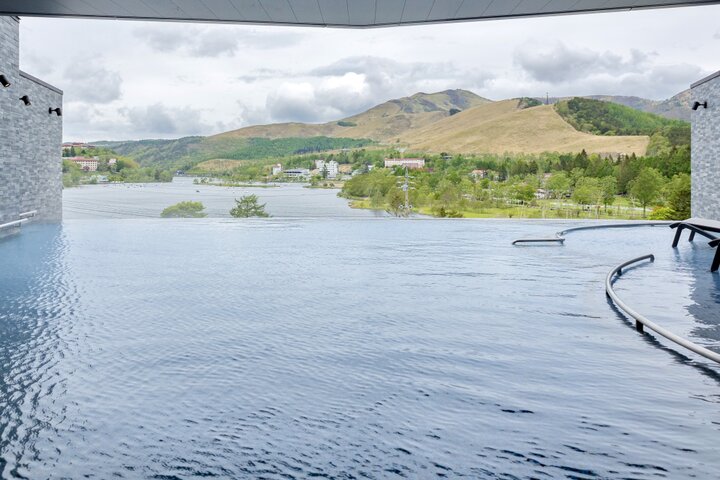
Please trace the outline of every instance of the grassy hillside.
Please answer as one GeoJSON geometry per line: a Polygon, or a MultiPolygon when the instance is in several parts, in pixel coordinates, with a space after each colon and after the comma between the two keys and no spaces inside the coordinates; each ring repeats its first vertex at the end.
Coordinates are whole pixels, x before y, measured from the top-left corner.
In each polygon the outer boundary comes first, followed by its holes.
{"type": "Polygon", "coordinates": [[[372,144],[371,139],[333,138],[322,136],[303,138],[294,137],[273,139],[269,138],[257,138],[231,137],[219,135],[211,137],[191,137],[175,140],[147,140],[132,142],[102,142],[121,154],[135,159],[142,165],[160,166],[187,170],[201,162],[218,159],[229,160],[248,160],[301,154],[348,148],[357,148],[372,144]]]}
{"type": "Polygon", "coordinates": [[[418,129],[400,137],[400,141],[407,144],[413,150],[434,152],[471,153],[506,153],[579,152],[584,149],[589,153],[634,153],[641,155],[645,153],[650,139],[646,136],[625,136],[605,137],[581,132],[577,130],[560,117],[552,106],[539,106],[524,108],[524,104],[518,100],[506,100],[476,107],[437,122],[425,128],[418,129]]]}
{"type": "Polygon", "coordinates": [[[378,141],[385,141],[408,130],[419,128],[450,116],[451,111],[462,111],[475,106],[490,103],[490,101],[465,90],[447,90],[442,92],[428,94],[422,93],[389,101],[376,106],[362,113],[336,121],[320,124],[286,123],[248,127],[218,135],[211,138],[273,138],[327,136],[337,138],[366,138],[378,141]]]}
{"type": "Polygon", "coordinates": [[[578,130],[598,135],[651,135],[666,128],[681,128],[689,126],[685,122],[664,118],[660,116],[636,110],[626,106],[609,102],[577,97],[570,100],[559,102],[554,106],[559,115],[578,130]]]}
{"type": "Polygon", "coordinates": [[[586,98],[616,103],[622,105],[638,110],[667,118],[689,122],[691,110],[690,106],[691,94],[690,90],[688,89],[668,99],[659,101],[646,99],[632,96],[618,96],[596,95],[585,97],[586,98]]]}
{"type": "Polygon", "coordinates": [[[114,142],[94,142],[95,145],[106,147],[111,149],[121,155],[132,158],[144,166],[170,166],[175,160],[189,156],[197,149],[199,145],[204,141],[204,137],[186,137],[174,140],[149,140],[114,142]]]}

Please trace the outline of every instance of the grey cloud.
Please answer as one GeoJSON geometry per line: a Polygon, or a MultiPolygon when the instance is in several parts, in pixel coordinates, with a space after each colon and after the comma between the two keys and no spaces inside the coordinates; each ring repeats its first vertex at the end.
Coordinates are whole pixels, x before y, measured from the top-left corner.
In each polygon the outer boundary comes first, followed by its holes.
{"type": "Polygon", "coordinates": [[[188,107],[168,107],[163,104],[159,103],[143,107],[133,107],[119,110],[121,114],[125,117],[128,123],[127,129],[132,132],[146,132],[147,135],[160,137],[169,136],[181,136],[214,133],[214,126],[202,122],[202,111],[188,107]]]}
{"type": "Polygon", "coordinates": [[[557,43],[552,49],[542,51],[528,45],[516,51],[514,57],[514,62],[518,65],[535,80],[553,83],[583,78],[589,74],[608,73],[612,74],[617,73],[639,72],[647,65],[651,55],[637,50],[631,50],[629,58],[625,58],[612,52],[598,52],[588,49],[572,49],[561,43],[557,43]]]}
{"type": "Polygon", "coordinates": [[[713,37],[714,39],[719,40],[720,40],[720,30],[714,34],[713,37]]]}
{"type": "Polygon", "coordinates": [[[135,35],[146,42],[153,49],[160,52],[180,52],[192,57],[208,57],[233,56],[240,48],[263,49],[272,49],[285,47],[297,43],[303,36],[298,32],[288,32],[253,30],[243,27],[236,27],[214,28],[183,25],[171,25],[160,24],[144,26],[135,30],[135,35]]]}
{"type": "Polygon", "coordinates": [[[64,73],[64,84],[67,101],[74,102],[97,103],[104,104],[109,103],[121,98],[123,81],[120,73],[105,68],[97,57],[71,63],[64,73]]]}

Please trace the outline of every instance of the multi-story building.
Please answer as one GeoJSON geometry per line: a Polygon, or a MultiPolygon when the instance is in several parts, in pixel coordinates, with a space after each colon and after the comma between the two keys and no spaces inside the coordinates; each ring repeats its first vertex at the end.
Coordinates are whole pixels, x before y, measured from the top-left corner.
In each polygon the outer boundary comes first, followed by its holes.
{"type": "Polygon", "coordinates": [[[75,163],[79,166],[81,170],[88,172],[93,172],[97,171],[99,161],[99,157],[70,157],[66,159],[75,163]]]}
{"type": "Polygon", "coordinates": [[[334,179],[338,176],[339,168],[339,164],[334,160],[329,161],[321,160],[316,160],[316,167],[320,175],[323,175],[323,172],[326,172],[325,178],[334,179]]]}
{"type": "Polygon", "coordinates": [[[425,160],[421,158],[390,159],[385,158],[384,163],[385,168],[393,168],[398,166],[405,167],[409,169],[420,169],[424,168],[425,164],[425,160]]]}

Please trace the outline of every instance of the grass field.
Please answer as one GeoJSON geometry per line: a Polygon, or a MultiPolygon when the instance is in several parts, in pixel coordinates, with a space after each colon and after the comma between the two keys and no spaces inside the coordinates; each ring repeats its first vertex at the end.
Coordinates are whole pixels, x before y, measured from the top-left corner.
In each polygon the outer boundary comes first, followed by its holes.
{"type": "MultiPolygon", "coordinates": [[[[536,206],[524,206],[488,207],[473,209],[466,209],[457,211],[465,218],[501,218],[554,219],[603,219],[626,220],[639,220],[644,219],[642,215],[642,208],[634,206],[624,197],[618,196],[614,204],[606,209],[602,207],[581,206],[568,201],[548,200],[539,200],[536,206]]],[[[385,207],[373,207],[369,199],[351,199],[350,204],[351,208],[357,208],[379,210],[385,211],[385,207]]],[[[413,210],[417,213],[432,216],[436,215],[431,206],[424,206],[413,210]]],[[[648,209],[648,215],[652,209],[648,209]]]]}

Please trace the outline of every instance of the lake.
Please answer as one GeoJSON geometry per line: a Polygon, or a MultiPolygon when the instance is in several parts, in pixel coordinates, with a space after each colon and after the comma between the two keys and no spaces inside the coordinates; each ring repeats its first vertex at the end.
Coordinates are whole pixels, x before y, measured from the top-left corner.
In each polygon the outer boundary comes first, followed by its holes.
{"type": "Polygon", "coordinates": [[[565,246],[512,247],[514,238],[548,234],[575,224],[571,222],[487,220],[399,219],[351,208],[331,190],[308,190],[296,185],[250,191],[259,195],[273,219],[222,219],[239,190],[189,184],[95,186],[65,191],[66,217],[61,226],[29,224],[21,233],[0,242],[0,477],[5,478],[377,478],[716,478],[720,463],[720,368],[649,334],[644,336],[608,302],[604,292],[604,276],[615,265],[634,256],[655,252],[657,261],[628,270],[616,284],[617,294],[652,320],[715,350],[720,344],[720,279],[707,271],[713,253],[702,240],[671,249],[672,232],[665,227],[579,232],[569,235],[565,246]],[[182,200],[203,200],[213,219],[157,219],[163,207],[182,200]]]}
{"type": "Polygon", "coordinates": [[[265,188],[261,186],[245,188],[193,184],[193,177],[176,177],[172,183],[142,184],[111,184],[88,186],[63,190],[64,219],[133,218],[158,218],[164,208],[183,201],[195,201],[202,202],[209,217],[218,218],[230,218],[229,212],[235,205],[234,200],[244,195],[254,194],[260,197],[262,203],[266,203],[266,210],[274,217],[292,218],[339,217],[362,218],[388,216],[385,212],[348,208],[348,201],[337,196],[339,190],[331,189],[310,189],[299,183],[287,183],[265,188]]]}

